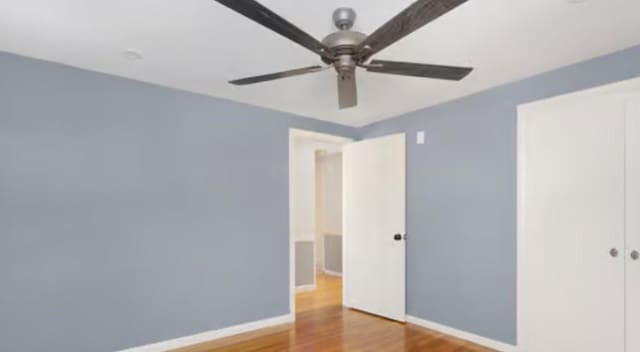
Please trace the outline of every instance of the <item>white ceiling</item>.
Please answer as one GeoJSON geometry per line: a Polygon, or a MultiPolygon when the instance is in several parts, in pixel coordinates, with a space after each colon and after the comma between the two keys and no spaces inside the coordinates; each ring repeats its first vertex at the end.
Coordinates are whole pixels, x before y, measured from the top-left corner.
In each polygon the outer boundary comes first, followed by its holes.
{"type": "MultiPolygon", "coordinates": [[[[252,86],[238,87],[227,84],[227,80],[318,64],[319,60],[314,54],[211,0],[157,1],[153,0],[0,0],[0,50],[163,85],[354,126],[360,126],[406,112],[434,105],[484,89],[625,48],[640,43],[640,0],[472,0],[376,55],[378,59],[472,66],[477,69],[463,82],[454,82],[377,74],[358,71],[359,107],[341,111],[337,109],[335,74],[332,70],[252,86]],[[122,53],[127,50],[141,52],[143,60],[128,60],[122,53]]],[[[410,4],[413,0],[317,0],[313,1],[261,0],[262,3],[320,40],[334,30],[331,19],[333,9],[340,6],[354,7],[359,14],[355,29],[368,34],[410,4]]]]}

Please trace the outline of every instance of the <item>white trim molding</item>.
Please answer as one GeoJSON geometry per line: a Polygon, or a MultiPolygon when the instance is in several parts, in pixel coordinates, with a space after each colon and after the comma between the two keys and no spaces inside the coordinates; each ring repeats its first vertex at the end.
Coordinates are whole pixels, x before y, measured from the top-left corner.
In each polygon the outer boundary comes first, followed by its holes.
{"type": "Polygon", "coordinates": [[[263,320],[241,324],[225,328],[183,337],[175,339],[119,351],[117,352],[165,352],[173,350],[203,343],[244,333],[271,327],[290,323],[295,320],[292,314],[279,316],[263,320]]]}
{"type": "Polygon", "coordinates": [[[337,272],[326,269],[323,269],[324,274],[331,276],[340,277],[342,277],[342,273],[341,272],[337,272]]]}
{"type": "Polygon", "coordinates": [[[313,291],[316,289],[316,285],[314,284],[310,284],[312,285],[305,285],[297,286],[296,289],[296,293],[313,291]]]}
{"type": "Polygon", "coordinates": [[[476,344],[503,352],[517,352],[518,350],[517,346],[512,345],[501,342],[450,327],[437,323],[418,318],[413,316],[407,315],[407,322],[415,325],[439,332],[453,337],[471,342],[476,344]]]}

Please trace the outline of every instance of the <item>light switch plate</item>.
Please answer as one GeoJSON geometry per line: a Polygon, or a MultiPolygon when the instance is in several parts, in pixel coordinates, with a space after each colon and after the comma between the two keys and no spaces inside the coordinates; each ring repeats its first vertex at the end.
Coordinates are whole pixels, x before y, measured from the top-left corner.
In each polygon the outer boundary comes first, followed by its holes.
{"type": "Polygon", "coordinates": [[[418,131],[417,134],[417,144],[424,144],[425,142],[425,135],[424,131],[418,131]]]}

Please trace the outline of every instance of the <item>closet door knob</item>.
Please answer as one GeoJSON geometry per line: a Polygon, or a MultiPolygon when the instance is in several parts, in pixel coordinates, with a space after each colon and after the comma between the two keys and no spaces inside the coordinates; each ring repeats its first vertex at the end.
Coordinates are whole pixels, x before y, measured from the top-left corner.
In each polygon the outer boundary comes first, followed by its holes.
{"type": "Polygon", "coordinates": [[[630,255],[632,260],[636,261],[640,259],[640,252],[636,250],[633,250],[630,255]]]}
{"type": "Polygon", "coordinates": [[[617,258],[619,254],[619,252],[616,248],[612,248],[609,252],[610,256],[614,258],[617,258]]]}

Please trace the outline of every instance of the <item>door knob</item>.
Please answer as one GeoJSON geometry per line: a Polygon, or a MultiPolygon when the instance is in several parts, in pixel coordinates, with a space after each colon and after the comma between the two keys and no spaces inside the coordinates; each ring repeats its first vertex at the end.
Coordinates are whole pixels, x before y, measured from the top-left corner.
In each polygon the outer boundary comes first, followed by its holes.
{"type": "Polygon", "coordinates": [[[610,256],[614,258],[617,258],[619,254],[619,252],[616,248],[612,248],[609,252],[610,256]]]}
{"type": "Polygon", "coordinates": [[[632,260],[636,261],[640,259],[640,252],[637,250],[633,250],[630,255],[632,260]]]}
{"type": "Polygon", "coordinates": [[[394,240],[397,241],[398,241],[402,240],[403,236],[400,234],[395,234],[394,236],[394,240]]]}

